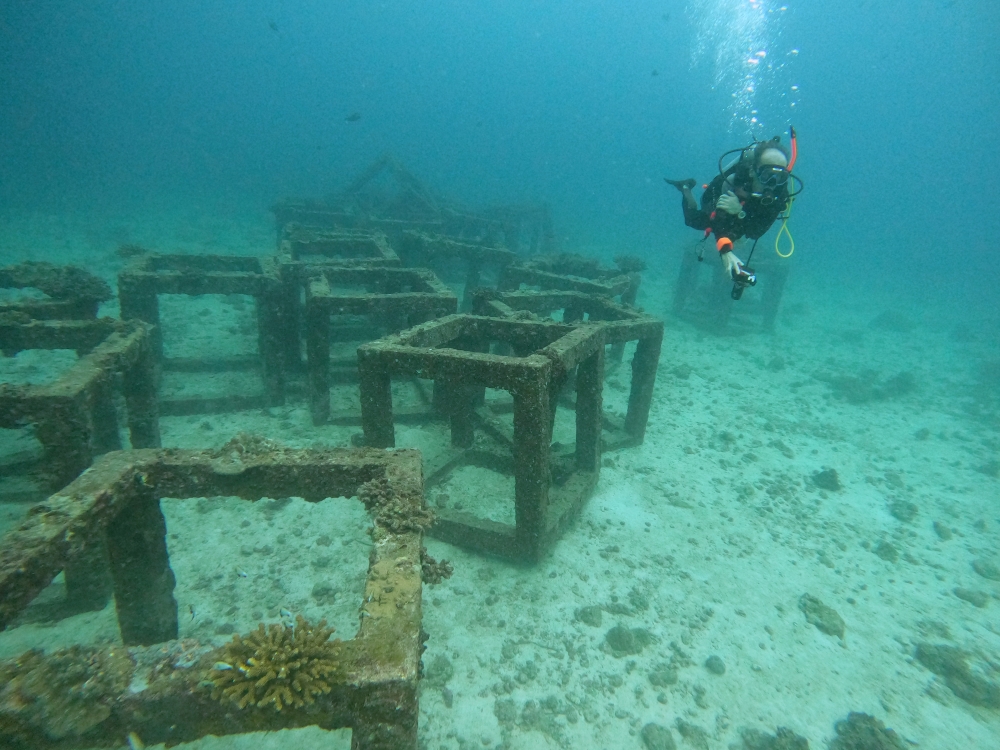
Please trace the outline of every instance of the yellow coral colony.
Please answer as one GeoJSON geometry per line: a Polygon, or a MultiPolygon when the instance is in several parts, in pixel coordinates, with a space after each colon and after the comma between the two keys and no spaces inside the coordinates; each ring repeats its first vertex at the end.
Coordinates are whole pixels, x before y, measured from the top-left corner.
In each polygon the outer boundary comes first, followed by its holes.
{"type": "Polygon", "coordinates": [[[242,709],[248,706],[271,707],[279,711],[288,706],[296,708],[314,702],[315,697],[331,692],[330,680],[337,673],[340,640],[328,641],[334,629],[327,627],[325,618],[313,627],[299,614],[295,625],[273,624],[266,628],[262,622],[256,630],[242,637],[237,634],[224,648],[224,661],[217,662],[208,676],[213,685],[212,698],[230,700],[242,709]]]}

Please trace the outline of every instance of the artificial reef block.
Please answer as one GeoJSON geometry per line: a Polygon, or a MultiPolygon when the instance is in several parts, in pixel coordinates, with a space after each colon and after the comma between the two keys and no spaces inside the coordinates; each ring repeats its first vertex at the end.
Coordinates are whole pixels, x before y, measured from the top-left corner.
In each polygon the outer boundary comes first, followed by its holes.
{"type": "Polygon", "coordinates": [[[464,268],[464,293],[461,307],[462,311],[470,311],[473,303],[473,295],[480,288],[483,270],[493,269],[499,277],[505,267],[517,261],[517,253],[496,244],[464,241],[439,234],[434,235],[416,230],[407,230],[402,233],[400,241],[401,252],[407,265],[433,267],[443,272],[455,269],[456,265],[464,268]]]}
{"type": "Polygon", "coordinates": [[[13,429],[29,424],[36,424],[36,436],[46,452],[37,473],[42,485],[50,491],[65,485],[86,468],[97,454],[121,447],[114,399],[118,374],[122,376],[122,392],[127,406],[131,443],[138,448],[159,447],[160,439],[151,347],[152,328],[139,322],[125,322],[102,318],[97,320],[0,320],[0,348],[9,354],[28,349],[70,349],[78,351],[79,359],[54,381],[44,384],[0,384],[0,428],[13,429]]]}
{"type": "Polygon", "coordinates": [[[609,414],[601,415],[604,431],[603,450],[608,451],[638,445],[643,442],[647,425],[664,332],[663,321],[604,295],[571,290],[526,290],[508,291],[478,290],[472,308],[476,314],[516,320],[547,320],[556,315],[565,323],[572,325],[583,323],[600,326],[605,342],[611,346],[611,357],[621,360],[626,342],[637,341],[636,348],[631,365],[632,373],[626,417],[621,420],[609,414]]]}
{"type": "Polygon", "coordinates": [[[601,268],[599,259],[566,253],[561,254],[544,256],[508,265],[503,268],[497,288],[501,291],[517,291],[523,287],[536,287],[541,290],[574,291],[611,298],[616,297],[625,305],[634,305],[642,279],[638,272],[624,273],[619,269],[601,268]]]}
{"type": "Polygon", "coordinates": [[[283,227],[279,253],[283,262],[302,261],[310,259],[321,263],[324,259],[335,259],[353,264],[359,261],[374,261],[387,265],[399,265],[399,259],[383,232],[377,231],[368,232],[355,230],[324,228],[291,223],[283,227]]]}
{"type": "Polygon", "coordinates": [[[29,652],[18,659],[0,663],[0,746],[67,750],[116,745],[131,731],[147,742],[174,744],[202,737],[315,725],[328,730],[351,726],[354,750],[415,750],[417,737],[417,686],[421,651],[421,591],[423,504],[421,459],[416,450],[291,450],[264,439],[242,435],[218,450],[140,450],[106,453],[87,473],[30,512],[20,526],[0,539],[0,626],[5,627],[53,579],[84,541],[104,533],[110,548],[120,629],[126,645],[66,653],[29,652]],[[326,623],[266,626],[218,648],[189,639],[177,642],[176,608],[159,499],[234,496],[246,499],[301,497],[310,502],[345,502],[361,493],[372,503],[372,548],[358,630],[351,638],[332,642],[326,623]],[[69,673],[72,684],[51,683],[63,693],[45,693],[45,675],[69,673]],[[109,678],[88,682],[88,669],[103,671],[109,678]],[[93,692],[66,694],[77,682],[93,692]]]}
{"type": "MultiPolygon", "coordinates": [[[[333,321],[338,316],[365,316],[377,327],[392,332],[455,312],[457,308],[457,298],[430,270],[357,266],[338,266],[319,270],[306,286],[305,309],[307,353],[310,388],[310,404],[313,424],[324,424],[330,416],[331,335],[337,329],[333,321]],[[363,287],[366,291],[359,293],[352,288],[363,287]]],[[[356,367],[352,356],[350,366],[356,367]]],[[[367,340],[378,338],[376,333],[367,340]]]]}
{"type": "Polygon", "coordinates": [[[778,257],[760,253],[753,258],[753,265],[757,271],[758,286],[738,300],[732,298],[733,280],[720,263],[705,263],[700,249],[684,249],[674,289],[672,311],[675,316],[696,327],[713,333],[731,335],[746,332],[773,332],[791,265],[778,257]]]}
{"type": "Polygon", "coordinates": [[[53,742],[86,734],[111,717],[115,699],[128,688],[135,666],[126,648],[90,648],[77,645],[47,655],[37,649],[26,652],[16,659],[0,665],[0,736],[40,733],[53,742]],[[4,719],[11,722],[11,728],[3,728],[4,719]]]}
{"type": "MultiPolygon", "coordinates": [[[[158,297],[162,294],[193,296],[207,294],[238,294],[251,296],[255,300],[258,328],[258,350],[267,403],[259,406],[283,404],[284,398],[284,376],[282,366],[282,343],[289,334],[282,311],[282,285],[276,259],[268,257],[209,255],[189,255],[149,253],[133,257],[118,278],[121,318],[142,320],[153,326],[152,347],[158,365],[170,366],[170,361],[164,361],[158,297]]],[[[200,411],[190,398],[179,404],[164,403],[163,413],[196,413],[200,411]]],[[[248,406],[240,393],[233,401],[244,408],[248,406]]],[[[206,401],[205,407],[217,408],[218,398],[206,401]]]]}
{"type": "Polygon", "coordinates": [[[35,320],[95,319],[100,303],[112,299],[111,289],[104,280],[79,267],[54,265],[49,263],[29,261],[0,268],[0,288],[25,290],[32,289],[45,294],[44,298],[26,298],[0,303],[0,313],[16,313],[35,320]]]}
{"type": "Polygon", "coordinates": [[[311,228],[384,232],[394,246],[400,244],[402,232],[416,230],[449,237],[461,241],[495,245],[501,243],[510,251],[530,256],[553,251],[556,243],[549,206],[543,203],[533,204],[496,205],[480,209],[464,206],[454,200],[443,200],[391,154],[383,154],[364,169],[338,193],[323,201],[292,199],[282,200],[273,207],[279,239],[285,226],[292,222],[311,228]]]}
{"type": "Polygon", "coordinates": [[[441,509],[430,533],[451,542],[511,558],[535,561],[556,541],[567,523],[574,517],[596,482],[600,468],[602,391],[605,342],[600,325],[567,325],[549,321],[526,321],[467,315],[450,315],[359,347],[358,356],[365,444],[375,447],[392,447],[395,443],[391,381],[393,377],[420,377],[434,380],[451,422],[452,451],[428,470],[428,485],[442,481],[454,469],[464,465],[479,465],[514,474],[514,526],[480,518],[461,510],[441,509]],[[575,448],[553,457],[551,446],[556,395],[575,377],[577,400],[575,448]],[[508,431],[477,406],[484,387],[509,391],[513,401],[513,430],[508,431]],[[560,483],[553,483],[553,465],[558,461],[560,483]],[[507,353],[492,353],[493,345],[507,353]]]}
{"type": "Polygon", "coordinates": [[[302,362],[302,339],[305,334],[303,296],[311,280],[345,267],[362,268],[399,267],[400,260],[383,232],[304,225],[293,223],[279,228],[279,250],[277,258],[282,287],[281,298],[283,327],[285,334],[282,341],[285,366],[292,369],[300,369],[302,362]]]}

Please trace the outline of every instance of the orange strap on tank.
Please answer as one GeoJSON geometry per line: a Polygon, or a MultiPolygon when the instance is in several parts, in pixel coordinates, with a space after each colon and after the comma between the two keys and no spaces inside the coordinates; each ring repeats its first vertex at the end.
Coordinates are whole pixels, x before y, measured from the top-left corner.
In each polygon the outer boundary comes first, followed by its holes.
{"type": "Polygon", "coordinates": [[[732,240],[726,237],[720,237],[716,243],[717,249],[720,254],[731,251],[733,248],[733,244],[732,240]]]}
{"type": "Polygon", "coordinates": [[[791,173],[797,159],[797,138],[795,130],[793,126],[790,126],[790,131],[791,153],[790,160],[787,167],[787,171],[791,173]]]}

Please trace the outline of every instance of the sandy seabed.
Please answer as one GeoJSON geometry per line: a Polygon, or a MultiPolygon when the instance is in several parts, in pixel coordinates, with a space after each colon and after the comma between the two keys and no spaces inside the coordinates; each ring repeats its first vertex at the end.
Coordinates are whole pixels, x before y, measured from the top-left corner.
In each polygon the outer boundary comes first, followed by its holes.
{"type": "MultiPolygon", "coordinates": [[[[668,322],[645,444],[605,455],[600,482],[581,515],[542,564],[524,568],[427,539],[429,554],[453,562],[453,578],[424,590],[424,627],[429,634],[421,699],[420,740],[426,750],[585,748],[644,748],[641,730],[650,721],[669,728],[680,748],[741,748],[741,730],[788,727],[820,749],[834,736],[834,723],[855,710],[876,716],[908,743],[921,748],[1000,747],[1000,713],[957,696],[955,675],[935,674],[915,656],[920,646],[955,646],[965,654],[964,685],[1000,684],[1000,584],[998,446],[1000,349],[995,332],[977,333],[973,311],[901,309],[895,301],[843,288],[812,296],[806,251],[799,251],[775,332],[717,336],[668,315],[677,255],[646,273],[639,303],[668,322]],[[839,615],[844,627],[819,629],[805,614],[815,599],[839,615]],[[832,469],[841,488],[827,487],[832,469]]],[[[220,642],[289,611],[314,619],[326,616],[344,638],[356,627],[368,554],[367,518],[357,501],[207,499],[163,502],[183,636],[220,642]]],[[[270,218],[263,214],[236,222],[175,216],[110,223],[79,217],[4,217],[0,224],[4,262],[31,259],[84,264],[112,281],[119,266],[115,244],[125,238],[164,251],[267,253],[274,246],[270,218]]],[[[256,433],[295,447],[347,446],[358,427],[312,427],[306,404],[293,400],[281,408],[160,420],[164,447],[219,447],[239,432],[256,433]]],[[[244,298],[164,298],[162,309],[167,355],[217,355],[222,340],[235,353],[254,352],[253,309],[244,298]]],[[[117,640],[113,605],[54,623],[28,610],[20,624],[0,634],[0,658],[28,649],[117,640]]],[[[469,466],[427,493],[430,506],[462,506],[501,521],[512,517],[512,479],[469,466]]],[[[350,732],[298,731],[193,742],[199,747],[348,748],[350,732]]],[[[2,378],[41,381],[66,364],[58,356],[26,352],[2,362],[2,378]]],[[[397,445],[435,451],[448,442],[444,427],[397,427],[397,445]]],[[[171,390],[184,393],[259,387],[233,378],[172,376],[171,390]]],[[[626,364],[608,371],[606,409],[623,411],[630,377],[626,364]]],[[[356,389],[344,385],[333,392],[335,409],[357,406],[356,389]]],[[[25,507],[0,502],[0,529],[14,523],[25,507]]],[[[7,433],[4,455],[25,450],[23,436],[7,433]]],[[[747,291],[741,311],[752,319],[756,290],[747,291]]],[[[59,597],[59,578],[33,608],[59,597]]],[[[572,423],[560,413],[556,432],[572,423]]]]}

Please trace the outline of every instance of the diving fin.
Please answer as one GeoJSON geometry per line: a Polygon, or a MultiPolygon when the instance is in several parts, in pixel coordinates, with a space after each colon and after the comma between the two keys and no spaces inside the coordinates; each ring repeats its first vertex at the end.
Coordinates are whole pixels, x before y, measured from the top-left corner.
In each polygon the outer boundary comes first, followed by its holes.
{"type": "Polygon", "coordinates": [[[671,185],[680,191],[686,188],[690,189],[694,187],[697,182],[692,178],[677,181],[664,178],[665,182],[671,185]]]}

